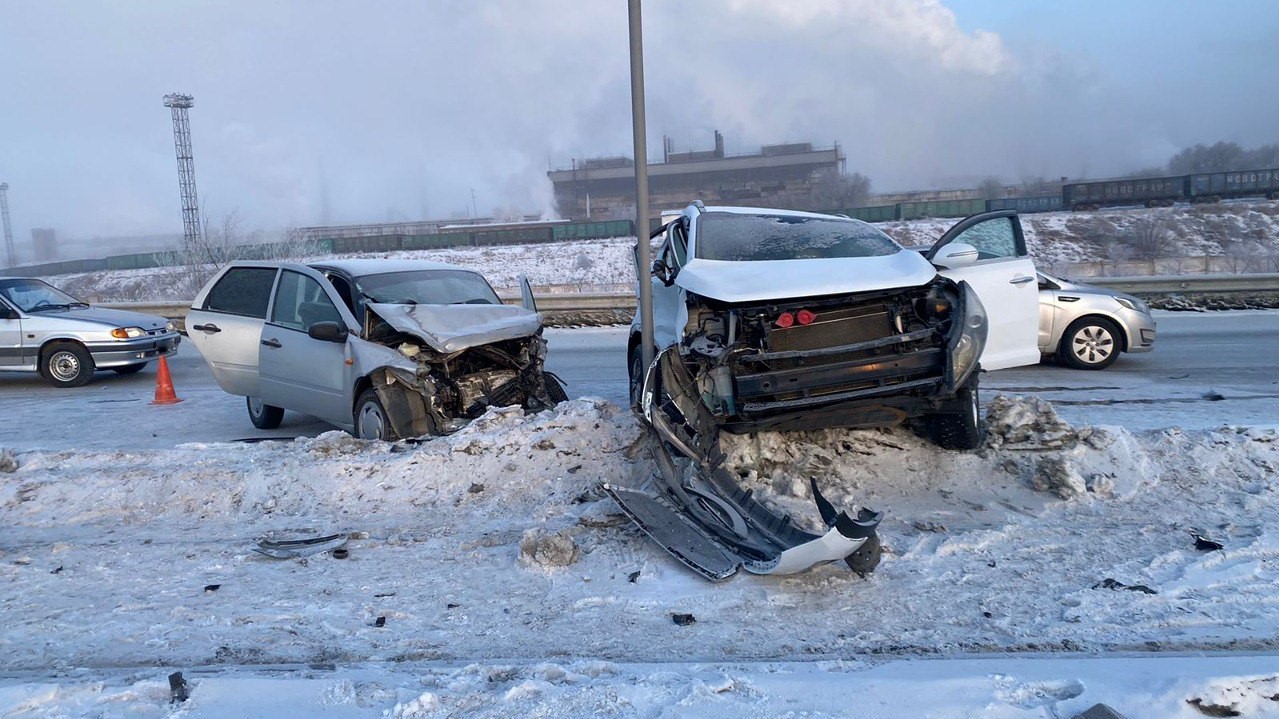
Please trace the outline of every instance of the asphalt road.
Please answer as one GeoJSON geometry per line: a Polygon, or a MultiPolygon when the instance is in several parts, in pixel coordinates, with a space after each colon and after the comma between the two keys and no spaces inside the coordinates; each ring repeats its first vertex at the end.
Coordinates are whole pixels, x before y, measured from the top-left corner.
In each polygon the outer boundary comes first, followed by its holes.
{"type": "MultiPolygon", "coordinates": [[[[1063,416],[1074,424],[1116,424],[1139,430],[1167,427],[1208,428],[1232,424],[1279,426],[1279,311],[1208,313],[1158,313],[1159,333],[1154,353],[1123,356],[1114,366],[1101,372],[1079,371],[1049,364],[989,373],[982,378],[983,399],[988,401],[995,393],[1039,395],[1053,402],[1063,416]]],[[[90,385],[76,389],[55,389],[34,375],[0,372],[0,402],[5,420],[0,424],[0,448],[148,450],[193,442],[221,442],[248,438],[314,436],[332,427],[290,411],[279,430],[261,431],[250,425],[242,399],[221,392],[192,343],[186,340],[169,366],[181,404],[166,406],[151,406],[156,376],[153,367],[130,377],[102,371],[90,385]]],[[[565,380],[570,397],[595,396],[622,404],[626,399],[625,328],[550,329],[548,368],[565,380]]]]}

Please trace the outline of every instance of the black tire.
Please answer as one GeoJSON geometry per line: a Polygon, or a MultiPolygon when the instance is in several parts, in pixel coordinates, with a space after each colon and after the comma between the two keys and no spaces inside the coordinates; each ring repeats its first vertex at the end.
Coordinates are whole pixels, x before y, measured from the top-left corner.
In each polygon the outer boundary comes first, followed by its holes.
{"type": "Polygon", "coordinates": [[[644,371],[641,346],[637,344],[631,348],[628,357],[628,372],[629,394],[632,409],[640,412],[640,395],[642,391],[644,371]]]}
{"type": "Polygon", "coordinates": [[[882,548],[877,533],[872,533],[862,545],[854,552],[844,559],[850,569],[863,578],[877,567],[881,560],[882,548]]]}
{"type": "Polygon", "coordinates": [[[116,373],[122,375],[130,375],[138,373],[146,367],[148,363],[144,362],[142,363],[110,368],[116,373]]]}
{"type": "Polygon", "coordinates": [[[544,373],[544,377],[547,397],[554,405],[568,400],[569,398],[564,387],[555,377],[548,373],[544,373]]]}
{"type": "Polygon", "coordinates": [[[1058,347],[1057,357],[1067,365],[1076,369],[1089,370],[1101,370],[1107,368],[1117,360],[1122,346],[1122,334],[1118,326],[1110,320],[1100,317],[1085,317],[1072,322],[1064,332],[1058,347]]]}
{"type": "Polygon", "coordinates": [[[40,362],[40,374],[54,386],[67,388],[83,386],[91,380],[96,367],[90,354],[84,346],[76,342],[58,342],[51,344],[42,350],[40,362]]]}
{"type": "Polygon", "coordinates": [[[260,399],[252,397],[246,397],[246,407],[250,418],[254,426],[259,429],[268,430],[279,428],[284,415],[284,409],[262,403],[260,399]]]}
{"type": "Polygon", "coordinates": [[[943,449],[958,450],[973,450],[981,446],[985,438],[985,427],[981,417],[977,378],[975,374],[957,393],[946,412],[936,414],[931,417],[931,431],[934,442],[943,449]]]}
{"type": "Polygon", "coordinates": [[[399,439],[375,390],[370,387],[362,392],[356,402],[353,418],[354,428],[354,437],[365,439],[377,439],[387,441],[395,441],[399,439]]]}

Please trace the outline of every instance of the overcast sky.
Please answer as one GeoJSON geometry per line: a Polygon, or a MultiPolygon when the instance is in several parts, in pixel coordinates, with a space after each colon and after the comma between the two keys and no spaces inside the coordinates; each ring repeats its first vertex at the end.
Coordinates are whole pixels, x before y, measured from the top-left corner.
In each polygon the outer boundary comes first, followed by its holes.
{"type": "MultiPolygon", "coordinates": [[[[191,118],[201,207],[216,218],[234,209],[253,227],[447,217],[469,211],[473,189],[480,215],[502,205],[535,211],[549,205],[548,165],[568,166],[573,158],[631,153],[626,1],[622,0],[445,0],[390,2],[191,0],[96,3],[12,0],[0,9],[0,181],[8,181],[16,241],[25,246],[31,227],[54,226],[64,238],[182,231],[170,119],[161,95],[179,90],[196,96],[191,118]]],[[[848,169],[871,176],[876,191],[944,186],[977,176],[1103,176],[1160,164],[1182,146],[1225,139],[1249,146],[1279,142],[1279,3],[1269,0],[1210,3],[1166,0],[1074,0],[1068,3],[970,0],[647,0],[645,22],[650,157],[659,157],[664,133],[682,150],[710,148],[714,128],[724,132],[730,154],[786,141],[838,142],[848,155],[848,169]]]]}

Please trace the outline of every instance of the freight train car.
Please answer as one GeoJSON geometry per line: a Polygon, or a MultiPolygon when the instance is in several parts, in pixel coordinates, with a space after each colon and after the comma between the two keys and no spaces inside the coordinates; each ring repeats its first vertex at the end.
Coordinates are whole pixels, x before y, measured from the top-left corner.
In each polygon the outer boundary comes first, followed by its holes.
{"type": "Polygon", "coordinates": [[[986,204],[987,211],[992,211],[1010,209],[1022,214],[1063,210],[1063,199],[1061,195],[1049,195],[1046,196],[1004,198],[988,200],[986,204]]]}
{"type": "Polygon", "coordinates": [[[1251,171],[1206,173],[1191,175],[1187,189],[1187,199],[1200,202],[1211,202],[1226,198],[1253,196],[1264,196],[1268,199],[1279,197],[1279,170],[1256,170],[1251,171]]]}

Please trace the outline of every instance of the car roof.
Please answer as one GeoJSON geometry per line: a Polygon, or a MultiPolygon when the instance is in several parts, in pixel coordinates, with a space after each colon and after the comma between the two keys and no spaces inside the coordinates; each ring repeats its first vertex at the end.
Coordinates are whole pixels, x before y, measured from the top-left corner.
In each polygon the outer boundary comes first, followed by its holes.
{"type": "Polygon", "coordinates": [[[410,259],[334,259],[307,264],[311,267],[316,268],[335,269],[354,277],[397,272],[424,270],[448,270],[463,271],[480,274],[474,270],[453,264],[433,261],[410,259]]]}
{"type": "Polygon", "coordinates": [[[836,215],[777,208],[732,206],[705,206],[703,211],[753,215],[790,216],[848,220],[853,218],[836,215]]]}

